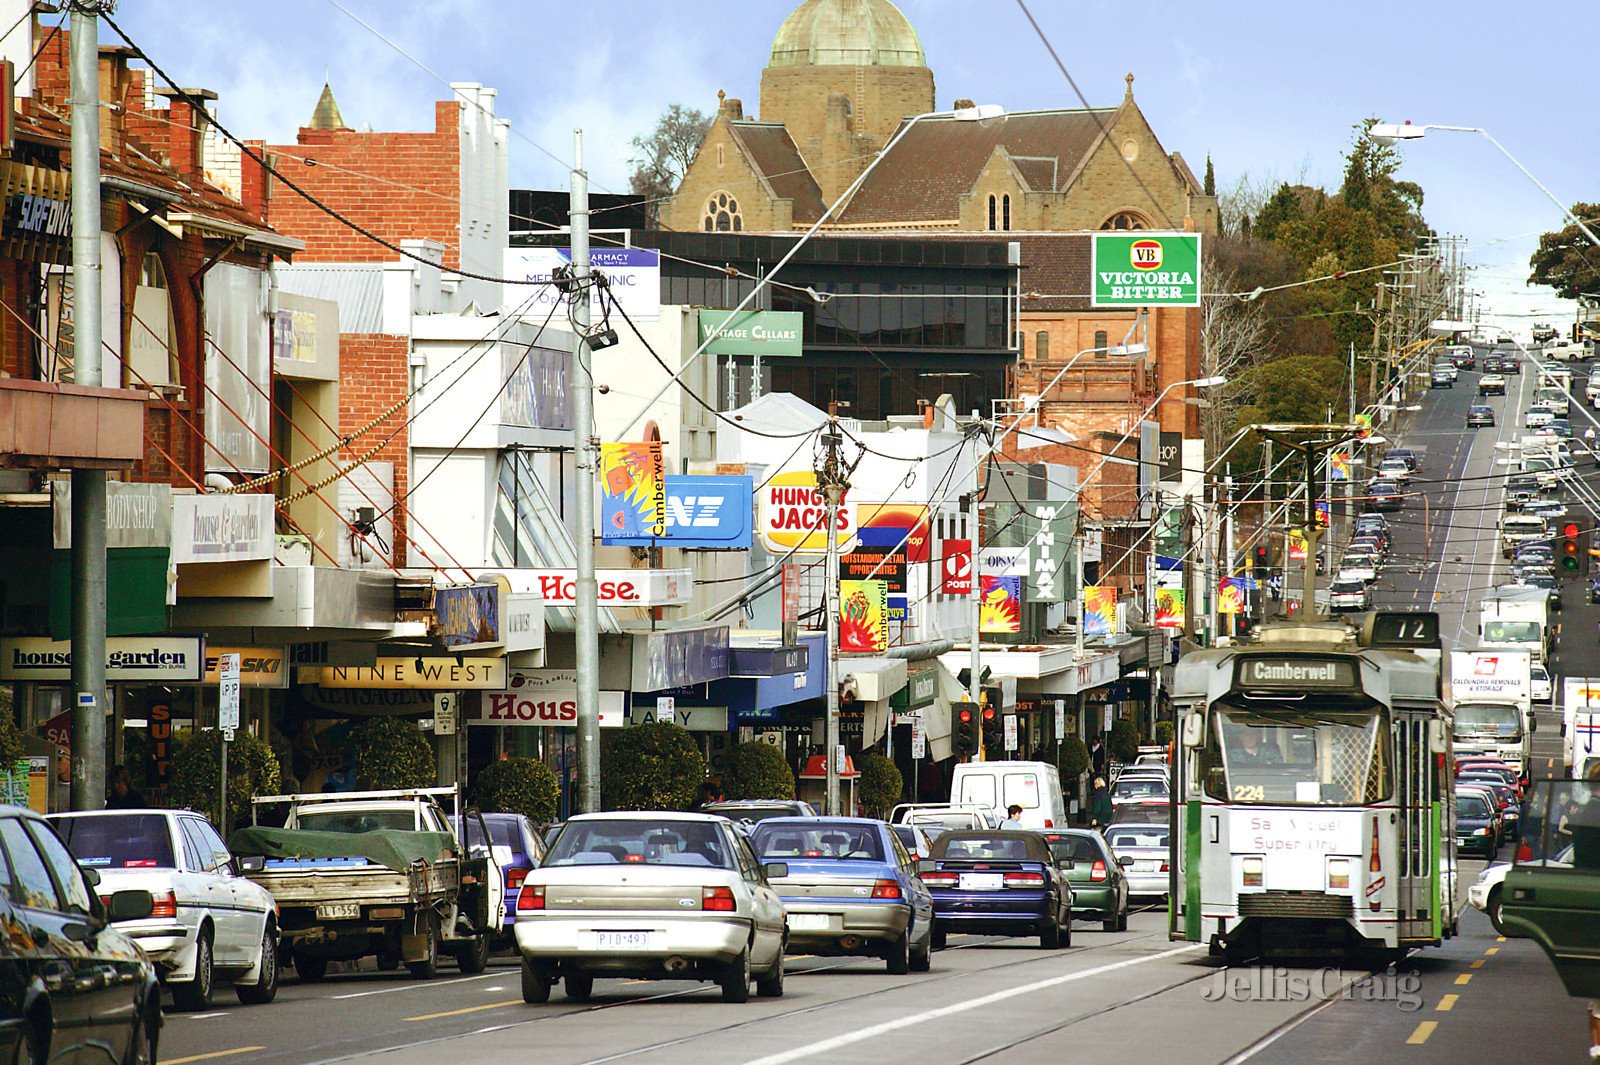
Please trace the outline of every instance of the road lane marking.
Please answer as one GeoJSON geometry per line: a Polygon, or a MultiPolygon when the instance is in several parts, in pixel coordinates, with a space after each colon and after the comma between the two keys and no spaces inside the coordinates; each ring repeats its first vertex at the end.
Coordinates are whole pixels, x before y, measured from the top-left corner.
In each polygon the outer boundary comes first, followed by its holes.
{"type": "Polygon", "coordinates": [[[1469,983],[1473,975],[1469,973],[1459,975],[1455,981],[1455,985],[1465,985],[1469,983]]]}
{"type": "Polygon", "coordinates": [[[330,996],[330,1000],[344,1000],[398,992],[414,991],[447,987],[461,983],[501,977],[502,973],[487,973],[479,975],[443,981],[436,980],[422,983],[410,983],[397,986],[330,996]]]}
{"type": "Polygon", "coordinates": [[[1044,979],[942,1007],[924,1011],[813,1042],[804,1046],[751,1060],[745,1065],[780,1065],[829,1053],[868,1039],[935,1020],[986,1007],[1011,998],[1095,977],[1152,961],[1162,960],[1198,950],[1200,945],[1195,944],[1044,979]]]}
{"type": "Polygon", "coordinates": [[[1485,955],[1492,956],[1497,954],[1500,948],[1497,947],[1486,948],[1485,955]]]}
{"type": "Polygon", "coordinates": [[[1469,967],[1473,969],[1479,969],[1483,967],[1485,963],[1484,959],[1478,959],[1471,962],[1469,967]]]}
{"type": "Polygon", "coordinates": [[[1417,1027],[1406,1041],[1407,1045],[1420,1045],[1426,1042],[1438,1025],[1438,1021],[1423,1021],[1418,1023],[1417,1027]]]}
{"type": "Polygon", "coordinates": [[[1454,1006],[1459,999],[1459,995],[1453,993],[1442,996],[1436,1007],[1436,1011],[1443,1012],[1448,1012],[1453,1010],[1454,1006]]]}
{"type": "Polygon", "coordinates": [[[1496,943],[1503,943],[1507,941],[1505,936],[1496,936],[1496,943]]]}
{"type": "Polygon", "coordinates": [[[403,1018],[409,1022],[417,1022],[469,1014],[521,1004],[521,999],[503,1001],[403,1018]]]}
{"type": "Polygon", "coordinates": [[[180,1014],[183,1018],[191,1020],[210,1019],[229,1015],[226,1010],[213,1012],[196,1014],[180,1014]]]}
{"type": "Polygon", "coordinates": [[[186,1065],[190,1063],[218,1059],[246,1053],[252,1053],[267,1049],[263,1046],[247,1046],[227,1050],[204,1053],[180,1058],[166,1059],[162,1065],[186,1065]]]}

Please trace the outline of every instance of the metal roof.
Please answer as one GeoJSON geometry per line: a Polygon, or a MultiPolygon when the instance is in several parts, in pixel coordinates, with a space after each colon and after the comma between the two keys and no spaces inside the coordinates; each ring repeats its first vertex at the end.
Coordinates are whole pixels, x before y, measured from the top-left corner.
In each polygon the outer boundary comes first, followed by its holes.
{"type": "Polygon", "coordinates": [[[383,264],[341,263],[296,263],[275,265],[274,271],[277,287],[288,293],[332,301],[339,305],[340,333],[382,333],[382,288],[383,264]]]}

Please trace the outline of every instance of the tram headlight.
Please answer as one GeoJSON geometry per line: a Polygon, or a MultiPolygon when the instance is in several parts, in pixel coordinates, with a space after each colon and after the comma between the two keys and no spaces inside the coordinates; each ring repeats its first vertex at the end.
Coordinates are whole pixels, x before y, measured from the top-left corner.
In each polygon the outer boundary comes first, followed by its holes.
{"type": "Polygon", "coordinates": [[[1327,885],[1330,890],[1347,890],[1350,886],[1350,860],[1346,858],[1329,858],[1327,864],[1327,885]]]}
{"type": "Polygon", "coordinates": [[[1259,856],[1249,856],[1242,859],[1242,887],[1262,887],[1264,878],[1264,858],[1259,856]]]}

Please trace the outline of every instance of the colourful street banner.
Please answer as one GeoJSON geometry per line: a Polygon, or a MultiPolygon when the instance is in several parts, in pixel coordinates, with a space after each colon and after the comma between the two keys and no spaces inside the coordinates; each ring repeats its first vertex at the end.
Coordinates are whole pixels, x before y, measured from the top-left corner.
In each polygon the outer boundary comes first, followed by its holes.
{"type": "Polygon", "coordinates": [[[667,515],[664,465],[661,445],[659,441],[644,443],[601,443],[601,522],[603,535],[617,537],[665,537],[667,515]]]}
{"type": "Polygon", "coordinates": [[[839,651],[845,652],[879,653],[888,647],[888,603],[887,582],[879,580],[854,581],[840,581],[839,651]]]}
{"type": "Polygon", "coordinates": [[[980,575],[980,633],[1019,633],[1021,629],[1022,576],[980,575]]]}
{"type": "Polygon", "coordinates": [[[930,556],[929,513],[927,505],[921,504],[863,502],[858,504],[858,539],[863,546],[893,548],[902,544],[908,563],[928,562],[930,556]]]}
{"type": "Polygon", "coordinates": [[[1330,503],[1326,501],[1318,501],[1316,504],[1317,524],[1319,528],[1328,528],[1330,523],[1330,503]]]}
{"type": "Polygon", "coordinates": [[[1329,461],[1330,479],[1335,480],[1349,480],[1350,476],[1349,464],[1350,460],[1350,454],[1334,452],[1329,454],[1329,461]]]}
{"type": "Polygon", "coordinates": [[[1176,629],[1184,629],[1186,622],[1186,593],[1184,589],[1158,588],[1156,594],[1155,624],[1157,628],[1176,629]]]}
{"type": "Polygon", "coordinates": [[[1117,589],[1112,586],[1086,586],[1084,590],[1084,632],[1086,636],[1115,634],[1117,630],[1117,589]]]}
{"type": "Polygon", "coordinates": [[[1370,434],[1372,427],[1372,419],[1370,414],[1361,413],[1354,415],[1352,422],[1359,427],[1358,438],[1363,439],[1370,434]]]}
{"type": "Polygon", "coordinates": [[[1226,578],[1221,582],[1218,598],[1218,614],[1241,614],[1245,612],[1245,604],[1246,596],[1243,581],[1238,578],[1226,578]]]}
{"type": "Polygon", "coordinates": [[[1303,529],[1291,529],[1289,533],[1289,560],[1294,561],[1305,561],[1307,557],[1308,545],[1303,529]]]}

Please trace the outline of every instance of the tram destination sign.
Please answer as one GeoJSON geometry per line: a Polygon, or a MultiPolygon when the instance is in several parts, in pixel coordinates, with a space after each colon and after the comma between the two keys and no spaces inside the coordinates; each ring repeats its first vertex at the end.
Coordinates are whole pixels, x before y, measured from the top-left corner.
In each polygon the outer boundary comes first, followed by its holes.
{"type": "Polygon", "coordinates": [[[1236,687],[1244,689],[1278,688],[1295,690],[1299,689],[1360,690],[1356,661],[1344,659],[1267,656],[1240,659],[1237,666],[1236,687]]]}

